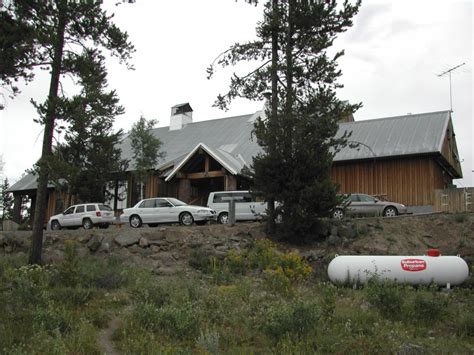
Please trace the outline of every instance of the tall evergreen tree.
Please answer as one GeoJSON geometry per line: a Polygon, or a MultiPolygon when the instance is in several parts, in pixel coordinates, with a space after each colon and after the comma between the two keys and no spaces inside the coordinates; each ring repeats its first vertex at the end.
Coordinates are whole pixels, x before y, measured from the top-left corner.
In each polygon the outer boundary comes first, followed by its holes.
{"type": "MultiPolygon", "coordinates": [[[[243,44],[237,43],[216,60],[217,64],[224,66],[235,64],[240,61],[257,61],[259,65],[255,70],[244,76],[233,75],[229,90],[225,95],[219,95],[216,105],[224,109],[237,96],[256,100],[263,99],[263,94],[271,90],[272,94],[266,118],[257,120],[255,127],[255,135],[264,152],[254,158],[252,174],[255,190],[260,192],[269,201],[277,200],[282,203],[283,221],[280,230],[286,237],[297,238],[314,234],[320,217],[326,216],[336,203],[336,186],[330,181],[330,170],[334,154],[346,141],[345,137],[335,139],[339,120],[357,109],[359,105],[345,104],[336,98],[335,89],[342,86],[336,82],[341,73],[335,61],[344,53],[340,51],[330,58],[327,52],[337,35],[352,25],[352,17],[358,12],[360,1],[353,5],[346,1],[339,8],[336,0],[319,1],[273,0],[265,2],[264,19],[257,27],[258,40],[243,44]]],[[[213,66],[207,71],[213,75],[213,66]]],[[[270,223],[274,222],[271,215],[270,223]]]]}
{"type": "Polygon", "coordinates": [[[44,132],[41,158],[38,163],[38,186],[29,263],[41,263],[42,244],[47,198],[47,187],[52,165],[52,149],[53,133],[58,120],[63,118],[58,107],[60,88],[60,79],[68,74],[74,76],[75,72],[71,63],[82,58],[82,54],[94,48],[98,51],[106,50],[121,61],[127,63],[133,51],[133,47],[128,40],[128,35],[113,24],[112,17],[102,9],[102,1],[45,0],[41,1],[16,0],[1,10],[3,18],[7,18],[11,27],[8,33],[0,33],[1,53],[5,53],[9,41],[22,44],[23,53],[12,51],[12,67],[7,70],[0,69],[1,79],[13,88],[16,79],[32,80],[35,68],[39,66],[48,69],[51,75],[48,97],[44,104],[36,104],[40,117],[39,121],[44,125],[44,132]],[[26,33],[24,40],[18,38],[18,33],[26,33]]]}
{"type": "Polygon", "coordinates": [[[121,160],[121,154],[118,144],[123,133],[123,131],[113,132],[113,123],[116,116],[124,113],[124,108],[118,104],[118,98],[115,91],[106,92],[107,83],[104,59],[96,50],[88,50],[73,61],[70,70],[75,72],[79,79],[78,83],[82,88],[80,93],[70,98],[61,98],[58,102],[58,109],[64,119],[66,132],[63,144],[58,145],[55,151],[58,161],[51,178],[58,182],[65,180],[69,196],[74,196],[77,202],[103,202],[108,198],[106,185],[114,179],[114,175],[120,172],[126,166],[126,162],[121,160]]]}
{"type": "Polygon", "coordinates": [[[5,220],[11,220],[13,216],[13,206],[14,200],[12,194],[12,193],[6,191],[9,189],[10,185],[7,177],[5,179],[1,181],[0,188],[0,205],[1,213],[0,217],[2,222],[5,220]]]}
{"type": "Polygon", "coordinates": [[[159,159],[165,156],[165,152],[159,152],[162,144],[160,140],[154,136],[151,132],[157,122],[156,120],[148,120],[143,116],[133,125],[129,135],[133,155],[134,167],[133,165],[134,176],[137,183],[139,200],[143,198],[143,189],[147,179],[150,175],[150,171],[154,169],[159,159]]]}

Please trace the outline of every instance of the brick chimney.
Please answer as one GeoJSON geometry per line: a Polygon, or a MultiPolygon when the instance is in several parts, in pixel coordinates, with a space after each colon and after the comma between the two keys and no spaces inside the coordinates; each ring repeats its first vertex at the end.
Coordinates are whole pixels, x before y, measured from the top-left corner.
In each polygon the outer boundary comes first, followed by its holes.
{"type": "Polygon", "coordinates": [[[179,130],[185,127],[187,124],[192,123],[192,116],[193,110],[189,104],[190,103],[180,104],[176,105],[171,108],[171,113],[169,130],[171,131],[175,130],[179,130]]]}

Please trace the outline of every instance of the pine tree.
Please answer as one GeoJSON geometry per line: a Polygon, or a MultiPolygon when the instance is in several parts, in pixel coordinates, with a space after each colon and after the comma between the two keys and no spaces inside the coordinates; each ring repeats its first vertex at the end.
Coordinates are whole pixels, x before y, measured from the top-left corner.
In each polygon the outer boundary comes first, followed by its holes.
{"type": "Polygon", "coordinates": [[[1,54],[6,53],[8,42],[18,44],[13,52],[8,52],[11,56],[10,67],[0,69],[0,77],[15,93],[14,84],[17,79],[33,80],[34,69],[39,66],[50,71],[50,86],[47,100],[42,104],[35,104],[40,115],[39,122],[44,125],[44,132],[41,158],[37,165],[39,178],[29,263],[41,263],[43,228],[45,218],[47,197],[47,186],[53,163],[52,143],[54,130],[58,120],[63,119],[58,104],[60,93],[60,79],[68,74],[74,77],[76,73],[72,64],[93,47],[98,51],[106,50],[121,61],[127,63],[133,51],[133,47],[128,40],[128,36],[112,23],[112,17],[102,9],[102,2],[96,1],[44,0],[40,1],[16,0],[0,11],[3,19],[8,19],[9,32],[0,32],[1,54]],[[17,35],[21,33],[24,37],[17,35]]]}
{"type": "Polygon", "coordinates": [[[5,178],[0,185],[0,213],[1,213],[0,217],[2,222],[5,220],[11,220],[13,216],[13,206],[14,200],[12,194],[12,193],[6,191],[9,189],[10,185],[8,179],[9,178],[5,178]]]}
{"type": "Polygon", "coordinates": [[[57,182],[57,186],[61,189],[61,182],[67,186],[68,196],[74,196],[74,200],[78,202],[103,202],[108,198],[106,185],[114,179],[115,175],[122,172],[127,163],[121,159],[121,152],[118,147],[123,131],[113,132],[113,124],[115,117],[123,113],[125,109],[118,104],[119,100],[115,91],[106,92],[107,83],[104,59],[96,50],[89,50],[71,64],[79,79],[79,83],[82,88],[81,92],[71,98],[61,98],[58,102],[58,108],[64,118],[66,132],[63,144],[58,145],[55,150],[57,161],[50,179],[57,182]]]}
{"type": "MultiPolygon", "coordinates": [[[[272,0],[265,3],[264,19],[257,28],[258,41],[242,44],[237,43],[217,59],[215,63],[222,66],[233,65],[240,61],[257,61],[259,65],[255,70],[244,76],[233,75],[228,93],[218,96],[216,105],[225,109],[235,97],[244,97],[255,100],[262,100],[265,92],[272,91],[269,107],[266,112],[266,119],[257,119],[254,132],[263,153],[254,158],[251,173],[255,190],[262,194],[270,203],[270,215],[269,224],[273,223],[272,203],[275,199],[280,202],[283,216],[280,232],[286,237],[294,239],[316,234],[320,217],[327,216],[337,202],[336,195],[337,187],[330,181],[330,170],[333,156],[346,142],[346,137],[335,139],[339,120],[357,109],[359,105],[345,104],[336,98],[335,89],[342,86],[336,82],[341,73],[337,68],[337,59],[344,54],[342,50],[330,58],[326,52],[338,35],[352,25],[352,17],[358,12],[360,1],[353,5],[346,1],[339,8],[336,0],[318,1],[272,0]]],[[[210,66],[208,73],[212,76],[214,66],[210,66]]]]}
{"type": "Polygon", "coordinates": [[[160,152],[160,148],[162,144],[160,140],[154,136],[151,132],[157,122],[156,120],[148,120],[143,116],[133,125],[129,135],[133,156],[133,160],[135,164],[133,168],[134,174],[139,190],[139,199],[143,199],[143,189],[151,170],[154,169],[159,159],[164,157],[164,152],[160,152]]]}

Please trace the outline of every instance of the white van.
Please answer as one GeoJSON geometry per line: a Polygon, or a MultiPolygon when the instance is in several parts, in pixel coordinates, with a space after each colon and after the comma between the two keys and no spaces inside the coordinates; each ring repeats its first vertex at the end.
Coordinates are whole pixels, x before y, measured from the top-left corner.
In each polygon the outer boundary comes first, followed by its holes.
{"type": "Polygon", "coordinates": [[[227,199],[231,197],[237,198],[235,205],[236,215],[236,221],[253,220],[257,220],[266,213],[267,206],[267,202],[259,202],[247,191],[218,191],[209,193],[207,207],[208,207],[216,211],[217,217],[217,221],[222,224],[228,224],[228,215],[229,203],[227,199]]]}

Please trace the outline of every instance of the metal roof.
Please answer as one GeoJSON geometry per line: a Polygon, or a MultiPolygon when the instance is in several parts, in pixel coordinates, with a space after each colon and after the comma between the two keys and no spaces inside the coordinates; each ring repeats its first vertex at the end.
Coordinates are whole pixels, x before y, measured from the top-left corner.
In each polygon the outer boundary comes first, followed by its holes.
{"type": "Polygon", "coordinates": [[[351,136],[347,139],[354,144],[360,143],[357,148],[346,147],[336,154],[333,161],[342,161],[410,155],[436,153],[441,152],[442,145],[446,132],[450,118],[450,110],[430,113],[416,114],[345,123],[340,124],[338,132],[336,136],[339,137],[345,132],[351,132],[351,136]]]}
{"type": "MultiPolygon", "coordinates": [[[[8,189],[7,192],[25,191],[36,190],[37,188],[37,181],[38,177],[36,174],[32,173],[28,173],[8,189]]],[[[55,186],[53,183],[49,182],[48,184],[48,188],[54,188],[55,186]]],[[[60,180],[64,181],[63,179],[60,180]]]]}
{"type": "MultiPolygon", "coordinates": [[[[261,150],[257,143],[255,138],[251,140],[251,134],[253,126],[255,114],[225,118],[191,123],[178,130],[169,131],[169,127],[162,127],[152,130],[153,135],[162,141],[161,151],[165,153],[165,157],[159,160],[156,169],[160,169],[173,163],[176,167],[191,152],[200,144],[204,144],[211,154],[218,158],[230,172],[235,171],[240,172],[244,165],[250,165],[252,162],[252,157],[258,154],[261,150]]],[[[122,150],[122,158],[130,160],[129,171],[133,170],[134,166],[131,147],[129,138],[127,136],[122,142],[120,146],[122,150]]]]}
{"type": "MultiPolygon", "coordinates": [[[[181,129],[170,131],[168,127],[157,128],[151,131],[162,143],[161,149],[166,155],[160,160],[155,168],[163,171],[163,176],[169,180],[176,172],[176,168],[184,164],[198,147],[202,147],[231,173],[239,173],[244,166],[251,166],[252,158],[262,151],[252,134],[254,120],[263,113],[257,112],[253,114],[190,123],[181,129]]],[[[340,136],[345,132],[352,132],[349,141],[360,145],[356,148],[345,147],[335,155],[334,161],[358,160],[409,155],[440,153],[450,118],[450,110],[430,113],[416,114],[360,121],[341,123],[336,136],[340,136]]],[[[35,190],[37,185],[36,176],[29,174],[10,187],[9,191],[16,191],[35,190]]],[[[129,138],[125,137],[121,142],[122,158],[130,159],[129,171],[133,170],[134,166],[129,138]]],[[[55,187],[52,183],[47,187],[55,187]]]]}
{"type": "MultiPolygon", "coordinates": [[[[348,140],[357,147],[346,146],[334,156],[334,161],[356,160],[409,155],[434,153],[441,152],[441,147],[450,117],[450,111],[441,111],[429,113],[416,114],[360,121],[340,123],[338,132],[336,136],[340,137],[344,132],[352,133],[348,140]]],[[[182,161],[191,158],[187,156],[200,144],[204,144],[211,155],[218,158],[230,172],[235,171],[239,172],[245,165],[249,166],[252,162],[252,157],[257,155],[261,150],[256,141],[255,137],[251,137],[254,122],[260,112],[253,114],[191,123],[179,130],[169,131],[169,127],[156,128],[152,131],[155,137],[159,138],[163,144],[161,150],[167,155],[157,163],[156,169],[160,169],[166,166],[178,166],[182,161]]],[[[130,159],[131,163],[129,170],[134,168],[129,138],[125,138],[121,145],[123,158],[130,159]]]]}

